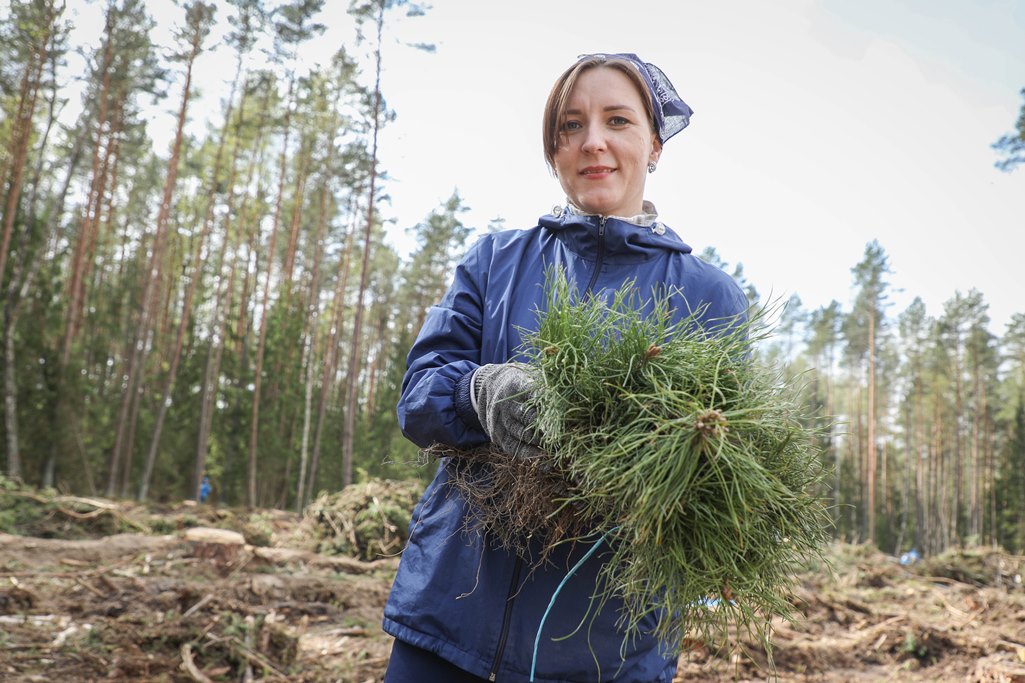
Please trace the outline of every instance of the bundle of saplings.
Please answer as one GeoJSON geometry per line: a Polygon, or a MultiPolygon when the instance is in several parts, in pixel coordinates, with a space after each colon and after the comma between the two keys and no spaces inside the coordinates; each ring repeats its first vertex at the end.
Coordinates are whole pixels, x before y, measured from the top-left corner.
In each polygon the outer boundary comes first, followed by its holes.
{"type": "Polygon", "coordinates": [[[546,456],[525,461],[485,449],[449,461],[453,483],[473,509],[472,530],[541,563],[555,547],[565,543],[608,544],[595,600],[598,607],[614,595],[624,599],[620,623],[629,632],[650,614],[658,619],[657,634],[672,643],[687,634],[721,646],[743,631],[767,646],[771,618],[791,616],[792,581],[799,565],[819,555],[828,534],[829,515],[817,494],[824,475],[808,415],[798,398],[798,389],[756,354],[755,346],[768,335],[765,310],[741,320],[713,321],[702,329],[696,314],[675,323],[668,295],[642,301],[630,282],[607,299],[578,295],[557,270],[548,275],[548,300],[537,331],[525,338],[525,355],[536,385],[528,401],[535,410],[546,456]]]}

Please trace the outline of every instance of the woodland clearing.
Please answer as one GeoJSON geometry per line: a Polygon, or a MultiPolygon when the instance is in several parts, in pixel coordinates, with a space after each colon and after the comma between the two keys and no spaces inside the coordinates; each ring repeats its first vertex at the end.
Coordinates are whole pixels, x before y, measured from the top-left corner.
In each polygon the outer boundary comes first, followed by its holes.
{"type": "MultiPolygon", "coordinates": [[[[392,640],[380,628],[381,614],[398,561],[403,526],[393,520],[415,491],[408,483],[376,482],[352,486],[356,499],[322,497],[303,514],[269,510],[247,511],[186,502],[163,506],[63,495],[10,486],[0,489],[0,547],[0,681],[269,681],[374,683],[382,680],[392,640]],[[375,518],[379,535],[368,542],[375,518]]],[[[731,654],[709,651],[702,643],[687,641],[676,681],[951,681],[1025,683],[1025,558],[986,548],[965,548],[906,565],[868,546],[836,544],[827,552],[832,568],[814,567],[802,573],[794,597],[796,620],[774,625],[774,671],[762,653],[731,654]]]]}

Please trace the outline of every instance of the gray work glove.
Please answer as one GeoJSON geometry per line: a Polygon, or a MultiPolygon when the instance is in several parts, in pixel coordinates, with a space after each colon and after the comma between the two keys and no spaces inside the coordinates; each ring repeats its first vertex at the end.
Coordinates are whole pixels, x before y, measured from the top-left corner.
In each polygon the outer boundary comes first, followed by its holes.
{"type": "Polygon", "coordinates": [[[540,448],[540,436],[533,426],[537,413],[525,406],[533,382],[523,364],[515,363],[482,365],[474,374],[472,390],[474,394],[476,411],[482,425],[494,445],[508,455],[523,458],[537,457],[543,454],[540,448]]]}

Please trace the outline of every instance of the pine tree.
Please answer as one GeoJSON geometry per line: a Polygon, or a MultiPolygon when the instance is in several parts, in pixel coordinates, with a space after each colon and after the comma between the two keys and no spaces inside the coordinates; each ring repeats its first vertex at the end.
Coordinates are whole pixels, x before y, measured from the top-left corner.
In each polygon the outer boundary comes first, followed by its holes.
{"type": "MultiPolygon", "coordinates": [[[[1009,172],[1025,162],[1025,104],[1023,104],[1015,126],[1015,131],[1004,135],[993,144],[993,148],[1005,157],[994,164],[1000,169],[1009,172]]],[[[1022,97],[1025,98],[1025,87],[1021,92],[1022,97]]]]}
{"type": "Polygon", "coordinates": [[[864,465],[866,494],[865,505],[865,525],[868,541],[874,543],[876,539],[876,507],[878,463],[877,444],[878,417],[877,406],[877,365],[883,336],[888,285],[886,278],[890,271],[887,255],[877,241],[873,241],[866,246],[863,260],[852,269],[858,290],[847,328],[848,338],[857,356],[861,356],[865,364],[867,403],[865,410],[865,461],[864,465]]]}
{"type": "MultiPolygon", "coordinates": [[[[247,474],[247,500],[250,507],[258,505],[257,490],[258,447],[260,419],[260,405],[270,306],[270,293],[286,176],[286,163],[289,147],[290,125],[295,77],[294,67],[288,63],[288,93],[285,104],[284,131],[278,179],[278,190],[267,254],[267,267],[260,307],[259,327],[250,426],[247,474]]],[[[323,25],[311,21],[313,15],[321,9],[324,0],[297,0],[293,3],[281,6],[276,10],[280,19],[274,24],[277,35],[277,54],[284,62],[294,59],[298,45],[323,30],[323,25]]]]}

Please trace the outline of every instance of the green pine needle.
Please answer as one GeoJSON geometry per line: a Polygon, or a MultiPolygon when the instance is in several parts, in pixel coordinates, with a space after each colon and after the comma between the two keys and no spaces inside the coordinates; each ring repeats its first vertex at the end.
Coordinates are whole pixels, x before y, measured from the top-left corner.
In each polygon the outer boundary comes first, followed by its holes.
{"type": "MultiPolygon", "coordinates": [[[[485,533],[495,542],[542,564],[556,546],[609,532],[610,554],[598,578],[597,608],[614,596],[622,599],[621,624],[628,636],[655,623],[654,633],[668,643],[679,643],[685,634],[717,647],[737,642],[739,631],[757,639],[768,650],[771,619],[791,617],[792,582],[797,566],[822,553],[831,519],[817,492],[824,475],[809,418],[797,396],[796,387],[758,360],[754,346],[768,335],[763,309],[743,320],[715,321],[716,330],[702,329],[696,313],[674,324],[667,292],[642,301],[631,281],[608,297],[578,296],[560,271],[551,270],[548,279],[548,302],[536,332],[525,332],[525,352],[536,381],[530,403],[536,410],[547,458],[542,462],[517,460],[487,449],[450,460],[453,483],[472,506],[471,531],[485,533]]],[[[451,450],[431,449],[434,455],[453,455],[451,450]]]]}

